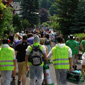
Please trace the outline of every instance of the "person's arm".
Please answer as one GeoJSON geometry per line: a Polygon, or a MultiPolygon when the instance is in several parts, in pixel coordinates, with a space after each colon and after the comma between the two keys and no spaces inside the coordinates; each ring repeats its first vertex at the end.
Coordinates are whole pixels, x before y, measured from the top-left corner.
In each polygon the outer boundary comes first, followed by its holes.
{"type": "Polygon", "coordinates": [[[72,71],[72,51],[70,47],[69,48],[69,56],[68,54],[69,58],[69,63],[70,67],[69,70],[72,71]]]}
{"type": "Polygon", "coordinates": [[[70,67],[69,69],[71,72],[72,68],[72,58],[69,58],[69,63],[70,67]]]}
{"type": "Polygon", "coordinates": [[[52,44],[50,39],[50,44],[52,50],[52,44]]]}
{"type": "Polygon", "coordinates": [[[30,47],[29,45],[26,50],[25,62],[26,64],[26,70],[28,70],[28,59],[30,51],[29,49],[30,47]]]}
{"type": "Polygon", "coordinates": [[[14,34],[21,39],[22,39],[22,35],[21,37],[18,33],[14,34]]]}
{"type": "Polygon", "coordinates": [[[16,56],[15,58],[16,54],[15,56],[15,50],[13,51],[14,61],[13,59],[14,65],[14,69],[16,69],[16,56]]]}
{"type": "Polygon", "coordinates": [[[25,56],[25,57],[26,69],[27,71],[28,69],[28,55],[25,56]]]}

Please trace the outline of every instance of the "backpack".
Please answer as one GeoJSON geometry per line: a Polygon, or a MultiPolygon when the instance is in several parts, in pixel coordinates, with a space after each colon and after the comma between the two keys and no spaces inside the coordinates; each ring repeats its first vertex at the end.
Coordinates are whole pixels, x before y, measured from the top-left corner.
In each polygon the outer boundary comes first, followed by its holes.
{"type": "Polygon", "coordinates": [[[45,45],[49,45],[50,44],[50,40],[48,39],[45,40],[45,45]]]}
{"type": "Polygon", "coordinates": [[[32,63],[32,65],[37,66],[41,65],[43,60],[42,57],[42,52],[40,48],[40,44],[39,46],[33,46],[32,44],[32,51],[30,53],[28,61],[32,63]]]}

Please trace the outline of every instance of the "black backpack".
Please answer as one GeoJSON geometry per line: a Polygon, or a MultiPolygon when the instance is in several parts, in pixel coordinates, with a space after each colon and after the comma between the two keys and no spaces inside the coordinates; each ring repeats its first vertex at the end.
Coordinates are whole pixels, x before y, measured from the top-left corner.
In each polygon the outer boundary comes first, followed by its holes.
{"type": "Polygon", "coordinates": [[[42,52],[40,48],[40,44],[39,46],[33,46],[32,44],[32,49],[30,53],[28,61],[32,63],[32,65],[37,66],[41,65],[43,60],[42,56],[42,52]]]}

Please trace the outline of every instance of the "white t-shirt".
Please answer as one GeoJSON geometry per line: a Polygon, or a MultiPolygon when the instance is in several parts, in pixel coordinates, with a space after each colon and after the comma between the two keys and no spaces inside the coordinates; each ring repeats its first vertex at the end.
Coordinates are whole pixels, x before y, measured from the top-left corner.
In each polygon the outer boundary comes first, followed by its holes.
{"type": "MultiPolygon", "coordinates": [[[[26,50],[26,55],[29,55],[30,53],[29,47],[31,46],[28,46],[26,50]]],[[[42,53],[45,54],[46,53],[46,49],[44,45],[43,48],[42,53]]]]}
{"type": "Polygon", "coordinates": [[[82,60],[83,59],[81,63],[83,65],[85,65],[85,52],[82,56],[82,60]]]}

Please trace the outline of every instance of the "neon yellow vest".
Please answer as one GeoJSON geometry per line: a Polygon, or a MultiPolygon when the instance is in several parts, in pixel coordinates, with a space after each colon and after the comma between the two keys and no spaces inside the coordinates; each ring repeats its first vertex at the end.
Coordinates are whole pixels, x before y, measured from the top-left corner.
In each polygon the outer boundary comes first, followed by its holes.
{"type": "Polygon", "coordinates": [[[52,58],[55,70],[56,69],[69,69],[69,61],[68,52],[68,48],[69,47],[65,46],[62,48],[61,48],[57,46],[55,46],[52,50],[53,54],[53,58],[52,58]]]}
{"type": "MultiPolygon", "coordinates": [[[[40,45],[39,43],[34,43],[33,46],[37,46],[40,45]]],[[[30,53],[32,49],[32,46],[29,47],[30,53]]],[[[42,50],[43,50],[43,46],[41,45],[40,48],[42,50]]],[[[39,66],[43,66],[44,64],[44,62],[41,62],[43,63],[39,66]]],[[[30,63],[29,61],[29,65],[32,65],[31,61],[30,63]]]]}
{"type": "Polygon", "coordinates": [[[14,70],[14,66],[13,57],[13,49],[9,47],[5,48],[1,48],[0,51],[0,70],[4,71],[9,70],[14,70]]]}

